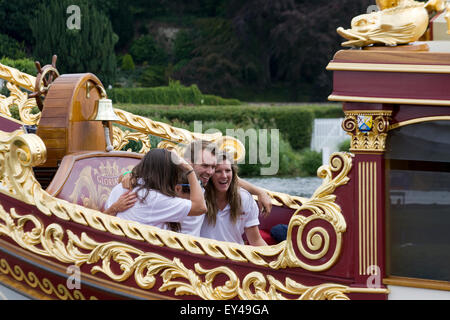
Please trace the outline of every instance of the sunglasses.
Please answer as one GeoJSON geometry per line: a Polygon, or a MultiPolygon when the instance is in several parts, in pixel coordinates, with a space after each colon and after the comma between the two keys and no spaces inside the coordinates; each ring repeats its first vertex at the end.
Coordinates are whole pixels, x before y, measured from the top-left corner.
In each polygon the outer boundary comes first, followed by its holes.
{"type": "Polygon", "coordinates": [[[188,184],[177,184],[180,185],[182,188],[182,192],[185,193],[190,192],[190,185],[188,184]]]}

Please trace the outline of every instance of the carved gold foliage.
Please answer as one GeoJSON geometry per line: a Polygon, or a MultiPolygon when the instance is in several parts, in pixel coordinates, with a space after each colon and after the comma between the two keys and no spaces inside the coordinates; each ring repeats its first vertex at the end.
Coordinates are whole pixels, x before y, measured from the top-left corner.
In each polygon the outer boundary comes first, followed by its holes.
{"type": "Polygon", "coordinates": [[[0,64],[0,78],[7,81],[6,85],[10,92],[9,98],[0,94],[0,114],[11,116],[10,108],[14,105],[18,107],[20,118],[25,124],[38,124],[41,114],[40,112],[33,114],[31,113],[32,109],[36,106],[36,102],[34,98],[28,98],[28,93],[21,90],[20,87],[30,91],[34,91],[35,77],[31,76],[16,69],[0,64]]]}
{"type": "MultiPolygon", "coordinates": [[[[349,299],[344,293],[353,292],[387,293],[385,290],[371,291],[365,288],[358,289],[336,284],[328,283],[312,286],[305,286],[287,277],[284,284],[269,275],[265,275],[260,272],[252,272],[246,275],[242,281],[233,270],[225,266],[208,269],[203,268],[200,263],[196,263],[193,270],[186,267],[179,258],[170,259],[158,254],[137,249],[128,244],[114,241],[102,243],[95,241],[84,233],[80,237],[67,230],[67,242],[61,227],[54,223],[46,227],[40,220],[31,215],[18,215],[13,208],[9,215],[0,204],[0,233],[14,240],[21,246],[35,253],[56,258],[64,263],[73,264],[80,267],[84,265],[91,266],[89,271],[93,274],[101,272],[114,281],[121,282],[133,277],[138,286],[143,289],[152,289],[156,285],[158,276],[163,281],[158,290],[162,292],[173,290],[175,295],[194,295],[205,299],[224,300],[236,298],[243,299],[288,299],[282,294],[288,294],[299,299],[349,299]],[[222,285],[215,285],[217,276],[226,277],[227,281],[222,285]],[[32,231],[24,231],[25,224],[31,224],[32,231]],[[119,264],[120,268],[111,268],[112,264],[119,264]]],[[[20,271],[12,275],[19,281],[25,280],[32,287],[40,286],[42,290],[48,294],[56,293],[60,299],[69,299],[73,297],[62,284],[58,286],[58,292],[54,292],[54,286],[45,281],[46,287],[42,287],[38,281],[28,281],[20,271]]],[[[2,264],[0,269],[4,274],[13,272],[2,264]]],[[[80,292],[74,290],[74,298],[84,298],[80,292]]]]}
{"type": "Polygon", "coordinates": [[[274,246],[255,247],[213,240],[176,233],[106,215],[100,212],[70,203],[53,197],[43,190],[35,179],[31,168],[45,160],[45,148],[40,138],[32,134],[10,135],[14,136],[8,140],[11,146],[9,151],[2,154],[6,162],[2,170],[3,176],[11,177],[8,183],[9,194],[22,201],[35,206],[44,214],[88,226],[96,230],[109,232],[113,234],[147,242],[153,245],[162,246],[178,250],[183,250],[195,254],[206,255],[219,259],[229,259],[233,261],[250,263],[271,268],[301,267],[311,271],[319,271],[327,269],[336,262],[342,243],[342,234],[347,228],[339,207],[335,202],[334,190],[348,181],[347,175],[351,167],[351,155],[343,153],[333,154],[331,158],[331,166],[324,166],[318,169],[318,175],[325,180],[322,185],[311,198],[301,202],[295,202],[298,207],[289,224],[287,240],[274,246]],[[331,237],[323,226],[318,226],[309,229],[308,224],[312,225],[318,222],[329,224],[336,235],[331,237]],[[316,261],[329,252],[333,251],[332,258],[320,265],[307,261],[312,260],[316,261]],[[295,253],[296,246],[300,250],[302,257],[297,257],[295,253]],[[302,233],[306,234],[306,244],[302,239],[302,233]]]}
{"type": "Polygon", "coordinates": [[[33,114],[32,110],[36,105],[36,100],[33,98],[28,98],[28,94],[20,89],[17,85],[7,82],[6,85],[10,92],[9,98],[0,94],[0,113],[11,117],[12,115],[10,109],[13,106],[17,106],[19,112],[20,120],[25,124],[29,124],[31,125],[38,124],[41,116],[41,112],[33,114]]]}
{"type": "MultiPolygon", "coordinates": [[[[142,153],[146,153],[150,150],[151,146],[150,141],[148,135],[140,132],[132,132],[128,130],[123,131],[123,130],[116,126],[113,126],[113,140],[112,145],[113,143],[114,150],[120,151],[131,141],[142,142],[142,148],[137,152],[142,153]]],[[[131,150],[126,150],[129,151],[131,150]]]]}
{"type": "Polygon", "coordinates": [[[342,128],[351,136],[351,146],[350,151],[356,152],[360,151],[373,152],[384,152],[388,128],[389,130],[389,124],[392,111],[345,111],[346,116],[342,124],[342,128]],[[362,131],[358,126],[358,118],[364,116],[373,117],[373,127],[368,131],[362,131]]]}
{"type": "MultiPolygon", "coordinates": [[[[175,127],[165,123],[156,121],[119,109],[113,109],[117,115],[121,120],[117,123],[138,131],[147,135],[153,135],[168,140],[158,147],[168,147],[173,148],[177,144],[182,144],[186,145],[195,140],[204,140],[214,142],[217,144],[220,150],[225,150],[234,155],[235,160],[239,161],[245,157],[245,148],[241,142],[237,139],[232,137],[224,136],[219,132],[208,134],[193,132],[180,128],[175,127]]],[[[175,150],[182,151],[182,147],[178,146],[175,150]]]]}
{"type": "Polygon", "coordinates": [[[114,110],[117,115],[122,120],[117,122],[138,131],[157,136],[170,141],[187,144],[194,140],[201,139],[212,141],[221,136],[220,132],[216,134],[207,135],[200,133],[191,132],[187,130],[175,127],[165,123],[152,120],[141,116],[135,115],[126,111],[114,108],[114,110]]]}
{"type": "Polygon", "coordinates": [[[6,66],[7,65],[0,64],[0,78],[7,81],[19,86],[30,91],[34,91],[35,81],[36,83],[36,79],[35,77],[22,72],[14,68],[6,66]]]}
{"type": "Polygon", "coordinates": [[[6,171],[7,163],[6,158],[10,151],[10,147],[12,140],[24,133],[22,130],[18,130],[12,133],[7,133],[0,130],[0,188],[6,191],[11,194],[14,194],[14,191],[12,187],[12,183],[6,171]]]}

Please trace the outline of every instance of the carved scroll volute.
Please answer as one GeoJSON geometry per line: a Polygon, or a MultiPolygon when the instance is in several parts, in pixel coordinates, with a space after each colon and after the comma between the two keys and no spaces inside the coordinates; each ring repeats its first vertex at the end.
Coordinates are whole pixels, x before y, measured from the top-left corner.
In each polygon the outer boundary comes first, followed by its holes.
{"type": "Polygon", "coordinates": [[[386,111],[345,111],[346,116],[342,123],[342,127],[351,137],[351,143],[350,152],[356,152],[383,153],[385,150],[385,145],[392,111],[386,111]]]}

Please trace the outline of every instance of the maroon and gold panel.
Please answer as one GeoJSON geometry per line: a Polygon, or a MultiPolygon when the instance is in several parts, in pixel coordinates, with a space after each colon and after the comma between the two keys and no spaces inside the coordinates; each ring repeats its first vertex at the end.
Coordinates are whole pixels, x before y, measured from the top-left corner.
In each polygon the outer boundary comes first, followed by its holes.
{"type": "Polygon", "coordinates": [[[442,52],[434,52],[433,50],[413,52],[387,49],[383,50],[342,50],[337,52],[327,67],[327,70],[333,71],[333,91],[328,100],[334,101],[371,103],[419,105],[424,106],[435,106],[448,105],[450,101],[450,53],[442,52]]]}
{"type": "MultiPolygon", "coordinates": [[[[355,281],[354,249],[353,242],[357,236],[353,220],[357,212],[353,209],[354,177],[355,170],[352,156],[347,153],[336,153],[331,156],[329,165],[321,167],[317,173],[324,181],[311,197],[293,201],[288,195],[276,194],[277,201],[293,211],[289,221],[286,241],[270,246],[256,247],[219,241],[172,232],[106,215],[98,211],[72,202],[86,202],[84,188],[79,188],[79,197],[68,201],[53,196],[43,190],[34,178],[32,168],[45,160],[45,148],[38,135],[24,134],[3,139],[9,147],[1,154],[5,161],[2,176],[9,177],[0,191],[0,247],[3,259],[0,265],[1,276],[18,287],[27,287],[50,298],[71,299],[161,298],[226,300],[231,299],[384,299],[387,292],[384,287],[370,287],[364,282],[355,281]]],[[[84,181],[86,175],[95,186],[92,191],[101,198],[103,193],[99,189],[129,164],[118,159],[108,166],[109,157],[94,156],[88,161],[81,154],[73,156],[72,164],[60,168],[68,177],[51,188],[60,198],[64,193],[68,198],[84,181]],[[90,167],[89,174],[81,174],[85,167],[90,167]]]]}
{"type": "Polygon", "coordinates": [[[68,155],[64,157],[58,170],[52,182],[46,190],[50,194],[57,197],[83,206],[89,208],[101,211],[104,209],[104,205],[110,193],[112,188],[118,184],[119,176],[128,171],[131,171],[139,162],[144,155],[130,152],[83,152],[68,155]]]}

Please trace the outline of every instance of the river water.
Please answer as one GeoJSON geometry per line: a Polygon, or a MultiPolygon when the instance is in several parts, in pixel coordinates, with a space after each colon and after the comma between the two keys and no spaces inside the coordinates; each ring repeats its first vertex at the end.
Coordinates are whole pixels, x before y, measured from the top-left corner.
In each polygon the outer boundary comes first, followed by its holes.
{"type": "Polygon", "coordinates": [[[249,178],[245,177],[243,179],[257,186],[271,191],[280,192],[295,196],[310,197],[314,192],[322,183],[322,179],[315,177],[292,177],[288,178],[272,177],[253,177],[249,178]]]}

